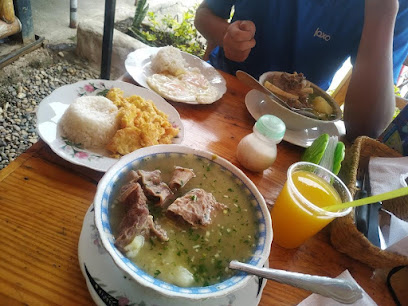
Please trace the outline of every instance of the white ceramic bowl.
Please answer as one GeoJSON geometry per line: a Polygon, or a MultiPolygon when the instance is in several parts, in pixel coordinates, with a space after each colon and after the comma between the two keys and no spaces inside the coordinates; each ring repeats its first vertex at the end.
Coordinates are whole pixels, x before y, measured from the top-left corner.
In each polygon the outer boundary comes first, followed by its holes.
{"type": "Polygon", "coordinates": [[[176,298],[185,298],[191,300],[215,299],[229,295],[245,286],[249,281],[255,277],[241,272],[220,283],[205,287],[194,287],[186,288],[167,283],[148,275],[120,252],[114,245],[114,238],[110,225],[110,208],[115,192],[120,186],[116,183],[126,177],[130,170],[134,169],[142,158],[164,156],[171,159],[171,153],[190,154],[206,159],[212,163],[216,163],[236,178],[237,183],[242,184],[242,188],[245,188],[252,199],[252,203],[259,223],[258,232],[259,239],[256,243],[255,251],[248,263],[261,268],[268,258],[272,240],[272,227],[270,215],[264,199],[256,187],[248,177],[239,169],[226,160],[207,151],[197,150],[181,145],[174,144],[172,145],[158,145],[140,149],[123,157],[107,171],[99,182],[94,201],[95,211],[95,223],[103,245],[117,266],[124,271],[139,284],[152,289],[159,294],[176,298]]]}
{"type": "MultiPolygon", "coordinates": [[[[311,86],[314,90],[316,92],[329,102],[332,107],[334,108],[336,116],[331,120],[324,120],[314,119],[295,112],[281,105],[277,102],[272,99],[268,98],[264,99],[264,103],[268,103],[267,108],[269,109],[270,113],[278,117],[285,122],[287,129],[294,130],[302,130],[315,127],[321,127],[325,125],[330,124],[342,118],[342,112],[335,100],[328,94],[318,86],[310,82],[311,86]]],[[[283,72],[270,71],[262,74],[259,79],[259,83],[263,84],[274,75],[282,73],[283,72]]]]}

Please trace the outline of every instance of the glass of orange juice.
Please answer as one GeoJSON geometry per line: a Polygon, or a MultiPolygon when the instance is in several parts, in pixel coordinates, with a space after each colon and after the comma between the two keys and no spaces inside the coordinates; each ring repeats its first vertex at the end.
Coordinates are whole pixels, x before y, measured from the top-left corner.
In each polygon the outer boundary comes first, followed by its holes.
{"type": "Polygon", "coordinates": [[[290,166],[287,173],[287,180],[276,201],[272,209],[271,213],[274,236],[274,241],[279,245],[286,248],[295,248],[299,246],[322,229],[335,218],[347,215],[353,208],[349,208],[336,212],[330,212],[320,208],[322,207],[347,202],[352,200],[351,194],[343,182],[334,174],[328,170],[318,165],[307,162],[299,162],[290,166]]]}

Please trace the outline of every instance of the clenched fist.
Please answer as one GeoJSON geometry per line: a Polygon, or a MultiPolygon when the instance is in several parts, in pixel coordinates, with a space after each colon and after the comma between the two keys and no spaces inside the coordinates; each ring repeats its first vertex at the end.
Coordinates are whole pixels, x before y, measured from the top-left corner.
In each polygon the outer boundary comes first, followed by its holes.
{"type": "Polygon", "coordinates": [[[236,21],[230,24],[223,39],[223,46],[226,57],[232,61],[241,62],[245,61],[249,54],[251,50],[256,44],[254,37],[256,29],[255,25],[252,21],[247,20],[243,21],[236,21]]]}

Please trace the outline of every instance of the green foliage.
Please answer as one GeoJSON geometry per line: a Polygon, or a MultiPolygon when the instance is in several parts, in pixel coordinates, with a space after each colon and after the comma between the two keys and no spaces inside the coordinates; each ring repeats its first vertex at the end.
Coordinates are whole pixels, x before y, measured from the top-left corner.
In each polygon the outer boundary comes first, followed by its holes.
{"type": "Polygon", "coordinates": [[[399,86],[398,88],[395,84],[394,86],[394,94],[397,96],[401,97],[400,91],[399,86]]]}
{"type": "Polygon", "coordinates": [[[142,22],[146,16],[147,12],[148,12],[149,4],[146,4],[147,0],[138,0],[137,3],[135,13],[132,24],[132,28],[139,29],[142,23],[142,22]]]}
{"type": "MultiPolygon", "coordinates": [[[[191,8],[182,14],[182,20],[178,22],[178,16],[165,15],[159,20],[154,12],[147,12],[148,26],[139,24],[139,27],[134,21],[132,27],[128,29],[134,37],[149,45],[158,47],[170,45],[178,48],[183,51],[197,56],[202,57],[205,51],[205,47],[199,39],[199,34],[194,26],[195,8],[191,8]]],[[[136,15],[140,18],[138,13],[134,15],[136,20],[136,15]]]]}
{"type": "MultiPolygon", "coordinates": [[[[395,96],[401,97],[401,95],[399,87],[398,88],[395,84],[394,86],[394,92],[395,96]]],[[[393,119],[398,116],[399,112],[400,114],[400,109],[397,107],[395,107],[394,116],[393,114],[393,119]]]]}
{"type": "Polygon", "coordinates": [[[400,111],[401,110],[397,107],[395,107],[394,116],[393,114],[393,118],[394,120],[396,116],[397,117],[399,115],[400,111]]]}

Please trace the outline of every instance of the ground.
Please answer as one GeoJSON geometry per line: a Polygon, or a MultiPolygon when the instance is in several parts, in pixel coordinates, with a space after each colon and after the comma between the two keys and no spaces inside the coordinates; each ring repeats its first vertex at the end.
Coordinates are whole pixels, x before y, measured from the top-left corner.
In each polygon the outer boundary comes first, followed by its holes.
{"type": "Polygon", "coordinates": [[[84,61],[76,56],[73,50],[55,51],[42,47],[20,58],[13,63],[3,68],[0,77],[0,170],[6,166],[34,143],[38,141],[38,135],[36,129],[36,113],[39,103],[55,89],[64,85],[74,83],[81,80],[98,78],[99,72],[94,70],[84,61]]]}

